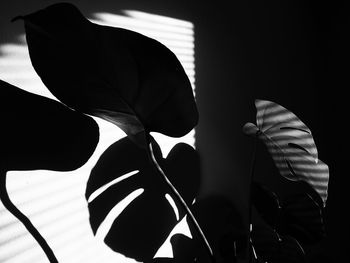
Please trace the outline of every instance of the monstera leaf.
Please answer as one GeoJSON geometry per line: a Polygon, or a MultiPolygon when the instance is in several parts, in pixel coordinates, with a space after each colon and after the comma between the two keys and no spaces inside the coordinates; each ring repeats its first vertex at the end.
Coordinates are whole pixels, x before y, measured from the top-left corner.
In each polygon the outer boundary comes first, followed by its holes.
{"type": "Polygon", "coordinates": [[[318,202],[314,200],[311,194],[305,192],[291,195],[282,200],[276,194],[260,184],[256,183],[253,183],[252,194],[253,203],[263,220],[279,234],[294,237],[302,246],[312,245],[321,240],[325,235],[323,208],[318,202]]]}
{"type": "Polygon", "coordinates": [[[250,123],[245,124],[243,128],[243,132],[251,136],[255,136],[264,142],[273,159],[275,164],[281,175],[288,179],[293,181],[302,180],[311,185],[321,197],[325,206],[327,198],[327,192],[329,176],[328,166],[318,159],[317,149],[310,130],[298,117],[288,110],[274,102],[262,100],[256,100],[255,103],[257,110],[257,125],[250,123]]]}
{"type": "Polygon", "coordinates": [[[8,195],[6,187],[6,173],[10,170],[24,170],[45,169],[61,171],[67,171],[77,169],[85,163],[94,151],[99,138],[99,133],[98,126],[92,118],[83,115],[71,110],[60,103],[44,97],[28,93],[0,80],[0,110],[2,113],[2,127],[0,130],[1,146],[0,151],[0,198],[5,207],[16,217],[21,221],[43,249],[50,262],[58,262],[53,253],[44,239],[26,216],[13,205],[8,195]]]}
{"type": "Polygon", "coordinates": [[[0,131],[1,142],[0,155],[0,165],[2,170],[23,170],[46,169],[60,171],[68,171],[76,169],[83,165],[93,153],[98,142],[99,138],[99,132],[97,124],[92,118],[76,112],[53,100],[26,92],[0,80],[0,110],[2,113],[2,127],[0,131]]]}
{"type": "MultiPolygon", "coordinates": [[[[171,196],[160,177],[153,175],[158,172],[148,160],[149,157],[145,149],[138,147],[126,137],[108,148],[102,155],[93,170],[87,184],[86,197],[89,203],[90,221],[93,232],[97,235],[101,235],[107,245],[115,251],[143,262],[151,261],[156,252],[167,237],[174,226],[186,213],[180,208],[178,217],[165,197],[167,193],[171,196]],[[110,229],[106,230],[106,234],[101,234],[101,227],[106,223],[107,218],[111,218],[110,229]],[[126,207],[116,218],[114,212],[117,206],[124,203],[126,207]],[[132,196],[136,197],[133,201],[129,200],[132,196]]],[[[158,162],[167,173],[188,204],[194,199],[199,179],[199,159],[195,149],[185,144],[177,144],[171,151],[166,159],[162,159],[159,147],[153,142],[154,154],[158,162]]]]}
{"type": "Polygon", "coordinates": [[[117,125],[122,129],[135,141],[140,145],[144,145],[144,135],[151,131],[159,132],[169,136],[176,137],[185,135],[197,124],[198,114],[193,94],[189,80],[176,56],[167,48],[155,40],[134,32],[119,28],[115,28],[94,24],[87,20],[76,7],[68,3],[58,3],[32,14],[21,17],[25,22],[26,35],[31,61],[36,71],[50,91],[61,101],[72,108],[85,113],[103,118],[117,125]]]}

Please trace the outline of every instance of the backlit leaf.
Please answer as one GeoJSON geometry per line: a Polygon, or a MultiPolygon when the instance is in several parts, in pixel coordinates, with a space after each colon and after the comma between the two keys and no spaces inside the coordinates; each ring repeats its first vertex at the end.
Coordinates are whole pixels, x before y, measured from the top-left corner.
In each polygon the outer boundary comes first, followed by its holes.
{"type": "MultiPolygon", "coordinates": [[[[172,196],[153,165],[148,160],[149,156],[146,150],[137,146],[126,137],[110,146],[102,155],[92,171],[87,185],[86,196],[89,203],[90,221],[93,232],[98,236],[102,233],[101,238],[115,251],[140,261],[150,261],[178,221],[176,214],[166,198],[166,193],[172,196]],[[136,198],[128,201],[120,214],[110,215],[115,212],[116,207],[126,200],[132,193],[136,198]],[[109,216],[111,220],[109,228],[102,232],[101,227],[109,216]]],[[[153,142],[153,147],[157,160],[189,205],[192,201],[198,188],[199,172],[198,156],[193,148],[185,144],[177,144],[169,154],[167,159],[163,159],[158,146],[153,142]]],[[[179,208],[179,220],[186,214],[179,208]]]]}
{"type": "Polygon", "coordinates": [[[1,144],[0,151],[0,161],[1,169],[10,170],[24,170],[45,169],[61,171],[68,171],[76,169],[83,165],[93,153],[98,142],[99,138],[99,132],[97,124],[92,118],[72,110],[58,102],[44,97],[33,94],[27,92],[0,80],[0,110],[2,114],[2,123],[0,131],[1,144]]]}
{"type": "Polygon", "coordinates": [[[70,107],[82,112],[103,118],[117,125],[138,144],[143,145],[145,134],[151,131],[159,132],[169,136],[178,137],[185,135],[197,124],[198,114],[190,82],[182,66],[174,54],[167,48],[155,40],[135,32],[119,28],[114,28],[95,24],[87,20],[76,7],[69,3],[58,3],[29,15],[21,17],[25,22],[26,35],[31,61],[36,71],[50,91],[60,100],[70,107]]]}

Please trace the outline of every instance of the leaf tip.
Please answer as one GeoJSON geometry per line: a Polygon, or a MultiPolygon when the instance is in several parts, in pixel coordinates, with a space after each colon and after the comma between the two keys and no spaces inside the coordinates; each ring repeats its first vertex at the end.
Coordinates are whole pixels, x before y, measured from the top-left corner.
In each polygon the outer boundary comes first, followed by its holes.
{"type": "Polygon", "coordinates": [[[243,133],[249,136],[256,136],[259,131],[260,131],[256,125],[252,123],[249,122],[245,124],[242,129],[243,133]]]}

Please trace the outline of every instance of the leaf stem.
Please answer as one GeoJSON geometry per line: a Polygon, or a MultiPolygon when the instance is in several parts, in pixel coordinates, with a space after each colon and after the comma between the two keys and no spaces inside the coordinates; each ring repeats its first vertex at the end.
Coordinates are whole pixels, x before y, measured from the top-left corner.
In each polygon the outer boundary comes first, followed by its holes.
{"type": "Polygon", "coordinates": [[[163,170],[158,163],[154,155],[152,144],[150,141],[148,144],[148,151],[150,155],[151,160],[153,164],[159,172],[162,177],[162,178],[176,198],[186,212],[190,220],[191,220],[195,227],[199,235],[202,239],[205,245],[207,251],[210,257],[212,262],[215,263],[215,259],[213,253],[213,251],[208,241],[203,232],[196,219],[192,213],[190,209],[180,194],[174,186],[170,181],[165,174],[163,170]]]}
{"type": "Polygon", "coordinates": [[[249,190],[249,202],[248,204],[249,208],[248,222],[249,224],[248,245],[249,263],[252,263],[252,255],[254,251],[251,235],[252,229],[252,194],[251,192],[252,188],[252,184],[255,172],[256,157],[257,143],[257,139],[256,137],[254,138],[253,151],[251,163],[250,177],[249,190]]]}
{"type": "Polygon", "coordinates": [[[6,171],[2,170],[0,172],[0,199],[7,210],[18,219],[26,228],[33,237],[38,243],[46,255],[48,259],[51,263],[58,263],[58,261],[53,252],[45,240],[27,217],[13,204],[9,197],[8,192],[6,186],[6,175],[7,175],[6,171]]]}

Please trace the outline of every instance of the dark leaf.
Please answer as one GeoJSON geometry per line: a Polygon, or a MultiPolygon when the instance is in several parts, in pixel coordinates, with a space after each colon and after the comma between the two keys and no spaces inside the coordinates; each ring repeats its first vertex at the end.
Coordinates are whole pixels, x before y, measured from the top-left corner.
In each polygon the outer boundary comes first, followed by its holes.
{"type": "Polygon", "coordinates": [[[276,263],[301,263],[305,262],[305,254],[302,248],[298,242],[294,238],[287,236],[281,236],[276,233],[272,228],[266,225],[254,225],[253,228],[252,235],[253,245],[258,258],[262,259],[263,262],[276,263]]]}
{"type": "Polygon", "coordinates": [[[260,184],[253,181],[251,190],[252,192],[252,202],[262,218],[273,228],[275,229],[279,224],[281,208],[279,199],[276,194],[260,184]]]}
{"type": "Polygon", "coordinates": [[[189,80],[176,56],[162,44],[152,39],[131,31],[94,24],[88,21],[74,5],[67,3],[60,3],[21,18],[25,20],[26,37],[33,66],[45,84],[54,95],[64,103],[77,110],[103,118],[116,124],[134,140],[143,145],[144,132],[154,131],[175,137],[183,136],[187,133],[197,124],[198,114],[189,80]]]}
{"type": "Polygon", "coordinates": [[[313,244],[322,239],[325,235],[325,230],[323,218],[323,210],[319,205],[310,195],[306,194],[300,194],[291,196],[283,202],[282,208],[283,210],[283,219],[284,225],[283,234],[287,234],[295,238],[304,245],[308,245],[313,244]]]}
{"type": "MultiPolygon", "coordinates": [[[[106,236],[105,243],[115,251],[140,261],[151,261],[156,252],[167,237],[172,229],[178,221],[173,209],[165,197],[168,191],[158,172],[151,164],[146,150],[137,146],[126,137],[110,146],[102,155],[93,170],[87,184],[86,197],[89,203],[90,221],[93,232],[96,234],[103,221],[114,208],[118,204],[132,193],[138,193],[137,197],[123,210],[117,218],[112,217],[111,227],[106,236]],[[107,184],[111,184],[98,195],[96,191],[107,184]],[[127,178],[121,177],[132,172],[136,172],[127,178]],[[112,182],[119,179],[119,182],[112,182]]],[[[177,144],[169,154],[169,159],[162,159],[159,147],[153,142],[155,155],[159,163],[167,173],[170,179],[184,197],[186,201],[190,204],[195,196],[195,190],[198,189],[199,169],[198,156],[193,148],[184,144],[177,144]],[[190,182],[197,179],[197,183],[190,182]],[[178,179],[182,177],[187,179],[178,179]]],[[[179,219],[184,216],[184,212],[179,210],[179,219]]]]}
{"type": "Polygon", "coordinates": [[[171,242],[173,249],[174,263],[193,263],[197,262],[196,259],[198,256],[199,251],[198,248],[193,240],[186,236],[181,234],[176,234],[171,238],[171,242]]]}
{"type": "Polygon", "coordinates": [[[254,223],[253,228],[251,234],[252,241],[256,254],[257,252],[257,257],[263,259],[263,261],[271,262],[275,262],[278,260],[279,244],[279,240],[280,238],[276,231],[275,231],[270,227],[266,225],[255,225],[254,223]]]}
{"type": "Polygon", "coordinates": [[[10,170],[24,170],[45,169],[61,171],[67,171],[77,169],[85,163],[94,151],[99,139],[99,133],[98,126],[92,118],[73,111],[60,103],[47,98],[29,93],[0,80],[0,110],[2,113],[2,124],[0,132],[1,143],[0,154],[1,169],[10,170]]]}
{"type": "MultiPolygon", "coordinates": [[[[246,246],[246,235],[244,225],[241,217],[232,204],[227,198],[220,196],[209,196],[196,202],[191,209],[207,238],[213,250],[215,258],[217,262],[236,262],[237,257],[243,256],[246,246]]],[[[188,219],[188,223],[190,227],[193,238],[197,243],[197,246],[200,248],[199,253],[199,262],[211,262],[207,254],[203,252],[204,246],[202,240],[198,238],[197,234],[194,230],[193,224],[188,219]]]]}
{"type": "Polygon", "coordinates": [[[325,230],[323,212],[323,203],[318,194],[314,191],[312,187],[305,183],[301,184],[298,190],[303,192],[287,196],[280,203],[279,198],[276,194],[260,184],[253,182],[252,187],[252,198],[254,205],[262,219],[273,229],[282,235],[288,235],[294,238],[304,246],[307,245],[311,245],[322,239],[325,235],[325,230]],[[315,201],[313,196],[317,197],[319,200],[315,201]]]}

